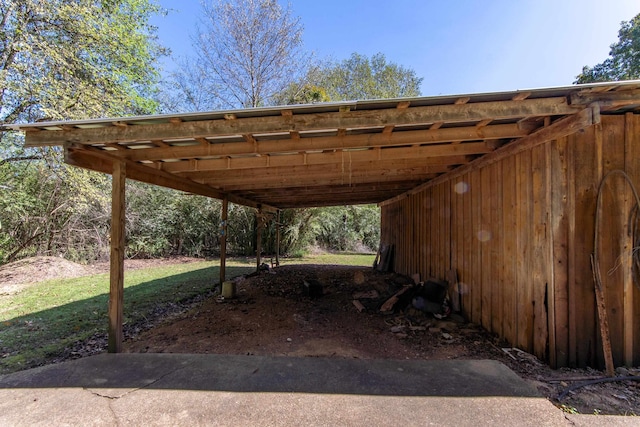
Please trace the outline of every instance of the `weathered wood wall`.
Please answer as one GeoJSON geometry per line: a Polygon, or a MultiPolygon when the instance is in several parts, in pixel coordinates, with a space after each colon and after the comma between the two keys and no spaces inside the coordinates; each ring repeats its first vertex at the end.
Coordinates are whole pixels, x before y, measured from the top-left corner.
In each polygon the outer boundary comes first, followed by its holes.
{"type": "MultiPolygon", "coordinates": [[[[431,277],[445,278],[446,270],[456,269],[459,275],[462,309],[468,318],[504,338],[512,345],[530,352],[554,366],[604,366],[590,258],[593,248],[596,198],[600,181],[609,170],[620,169],[628,173],[640,189],[640,115],[602,116],[602,123],[583,132],[550,142],[390,204],[382,205],[382,243],[396,245],[395,271],[405,274],[420,273],[422,278],[431,277]]],[[[640,291],[632,276],[630,264],[631,237],[628,228],[629,214],[635,202],[631,190],[622,177],[616,175],[604,186],[600,240],[600,257],[615,365],[640,365],[640,291]]]]}

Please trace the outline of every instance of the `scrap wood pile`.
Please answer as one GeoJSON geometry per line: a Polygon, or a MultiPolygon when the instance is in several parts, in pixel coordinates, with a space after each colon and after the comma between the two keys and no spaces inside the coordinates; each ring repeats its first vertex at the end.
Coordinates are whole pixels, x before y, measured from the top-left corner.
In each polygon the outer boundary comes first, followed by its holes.
{"type": "MultiPolygon", "coordinates": [[[[353,292],[352,297],[352,303],[359,312],[376,312],[387,317],[385,323],[390,326],[390,331],[400,338],[405,338],[412,334],[423,332],[441,333],[443,338],[449,340],[454,338],[449,332],[458,328],[459,324],[464,323],[464,318],[456,313],[452,313],[450,293],[450,288],[456,284],[432,278],[420,283],[419,278],[416,274],[412,279],[397,275],[393,281],[397,289],[389,295],[389,289],[395,286],[381,290],[375,289],[353,292]]],[[[379,282],[373,280],[373,286],[380,288],[379,282]]]]}
{"type": "Polygon", "coordinates": [[[400,339],[416,337],[437,336],[447,342],[474,340],[482,330],[475,325],[466,323],[464,318],[459,313],[459,304],[455,303],[458,295],[455,291],[456,280],[454,272],[449,282],[432,278],[422,281],[415,275],[411,277],[369,268],[339,266],[297,266],[291,265],[265,270],[249,275],[254,286],[266,295],[299,301],[306,309],[313,310],[320,307],[324,310],[345,312],[354,311],[369,315],[382,317],[390,332],[400,339]]]}

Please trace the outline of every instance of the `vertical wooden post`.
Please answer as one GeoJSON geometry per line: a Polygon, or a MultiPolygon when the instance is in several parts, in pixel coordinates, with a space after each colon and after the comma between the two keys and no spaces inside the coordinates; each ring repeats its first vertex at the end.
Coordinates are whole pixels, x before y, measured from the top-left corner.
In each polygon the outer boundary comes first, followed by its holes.
{"type": "Polygon", "coordinates": [[[110,292],[108,312],[109,316],[108,353],[118,353],[122,351],[123,331],[123,304],[124,270],[125,230],[125,197],[126,163],[122,162],[115,162],[113,167],[112,180],[112,207],[111,230],[110,275],[110,292]]]}
{"type": "Polygon", "coordinates": [[[276,266],[279,266],[280,241],[281,237],[280,230],[280,210],[277,210],[276,217],[276,255],[275,253],[276,261],[276,266]]]}
{"type": "Polygon", "coordinates": [[[256,255],[257,270],[258,272],[261,264],[262,238],[262,212],[260,208],[256,213],[256,255]]]}
{"type": "MultiPolygon", "coordinates": [[[[623,318],[623,361],[625,366],[633,366],[634,358],[634,301],[633,264],[633,237],[627,221],[625,228],[626,233],[622,236],[620,246],[622,255],[623,277],[623,307],[624,311],[623,318]]],[[[625,113],[625,164],[624,171],[634,177],[633,162],[636,158],[636,153],[633,146],[635,131],[633,124],[633,113],[625,113]]],[[[635,199],[627,188],[630,187],[625,183],[626,188],[623,191],[623,212],[627,213],[631,211],[633,203],[630,199],[635,199]]]]}
{"type": "Polygon", "coordinates": [[[226,279],[226,252],[227,234],[228,228],[227,224],[228,214],[228,198],[224,196],[222,203],[221,223],[221,227],[220,234],[221,232],[220,247],[220,286],[226,279]]]}

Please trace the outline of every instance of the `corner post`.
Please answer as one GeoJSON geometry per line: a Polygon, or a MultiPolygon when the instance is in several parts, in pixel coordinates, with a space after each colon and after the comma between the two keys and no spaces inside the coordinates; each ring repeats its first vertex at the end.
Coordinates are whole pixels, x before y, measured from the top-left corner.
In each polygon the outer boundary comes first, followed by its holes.
{"type": "Polygon", "coordinates": [[[108,314],[109,318],[108,343],[108,353],[118,353],[122,351],[123,331],[123,309],[124,275],[125,229],[125,196],[126,162],[114,162],[112,177],[111,249],[110,254],[110,288],[108,314]]]}

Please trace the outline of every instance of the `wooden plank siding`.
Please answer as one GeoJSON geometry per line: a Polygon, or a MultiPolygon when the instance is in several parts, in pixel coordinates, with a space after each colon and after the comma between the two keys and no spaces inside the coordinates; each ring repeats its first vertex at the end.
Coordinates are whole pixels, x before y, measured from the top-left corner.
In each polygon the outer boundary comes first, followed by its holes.
{"type": "MultiPolygon", "coordinates": [[[[596,198],[602,177],[610,170],[624,170],[640,189],[640,115],[603,115],[601,123],[569,136],[550,141],[487,166],[424,189],[392,203],[382,205],[382,243],[396,246],[396,272],[409,275],[419,273],[422,280],[431,276],[444,279],[447,269],[457,270],[461,311],[469,320],[556,367],[567,366],[604,366],[596,307],[590,256],[593,252],[596,198]]],[[[610,178],[604,187],[601,220],[599,257],[609,319],[615,365],[640,365],[640,292],[630,267],[630,255],[633,245],[630,235],[629,216],[635,201],[629,185],[618,175],[610,178]]]]}

